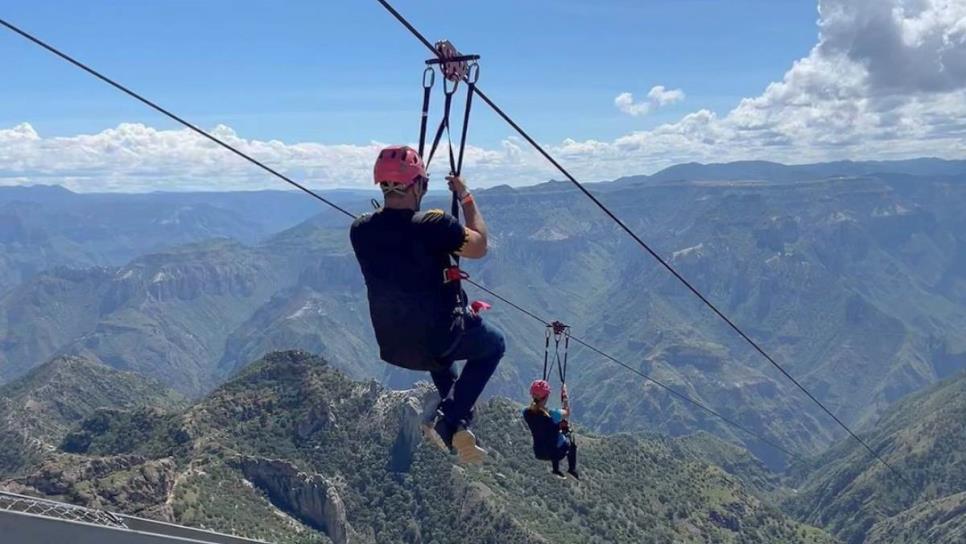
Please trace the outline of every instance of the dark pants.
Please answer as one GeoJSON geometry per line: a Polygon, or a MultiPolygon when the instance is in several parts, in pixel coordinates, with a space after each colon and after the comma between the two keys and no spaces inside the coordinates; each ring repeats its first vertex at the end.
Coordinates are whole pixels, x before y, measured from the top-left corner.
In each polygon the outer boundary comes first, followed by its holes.
{"type": "Polygon", "coordinates": [[[488,381],[493,374],[505,352],[505,339],[499,331],[477,318],[468,321],[464,335],[443,359],[451,361],[447,368],[431,373],[433,381],[439,392],[442,401],[440,409],[450,424],[467,426],[471,423],[473,407],[485,388],[488,381]],[[457,373],[455,361],[466,360],[462,373],[457,373]]]}
{"type": "Polygon", "coordinates": [[[575,472],[576,470],[576,464],[577,446],[575,441],[571,438],[566,445],[560,447],[556,456],[552,460],[553,471],[556,473],[560,472],[559,465],[561,460],[566,457],[568,461],[568,471],[575,472]]]}

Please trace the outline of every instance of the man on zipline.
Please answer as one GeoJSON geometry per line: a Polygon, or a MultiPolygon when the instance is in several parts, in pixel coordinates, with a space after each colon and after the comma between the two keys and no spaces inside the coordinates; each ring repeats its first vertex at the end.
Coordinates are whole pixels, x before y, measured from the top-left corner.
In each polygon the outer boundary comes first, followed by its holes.
{"type": "Polygon", "coordinates": [[[414,148],[395,146],[381,150],[374,168],[374,180],[384,194],[384,208],[358,218],[351,227],[350,238],[367,286],[371,317],[382,360],[404,368],[429,372],[442,400],[428,436],[438,443],[457,452],[462,462],[480,462],[485,454],[470,431],[474,406],[504,354],[505,342],[502,333],[483,322],[480,316],[468,308],[458,282],[446,277],[451,255],[474,259],[482,258],[487,252],[487,229],[482,216],[464,181],[458,176],[447,176],[450,189],[458,196],[465,219],[465,228],[455,217],[440,210],[419,211],[429,180],[422,160],[414,148]],[[466,360],[462,373],[457,373],[454,361],[466,360]]]}

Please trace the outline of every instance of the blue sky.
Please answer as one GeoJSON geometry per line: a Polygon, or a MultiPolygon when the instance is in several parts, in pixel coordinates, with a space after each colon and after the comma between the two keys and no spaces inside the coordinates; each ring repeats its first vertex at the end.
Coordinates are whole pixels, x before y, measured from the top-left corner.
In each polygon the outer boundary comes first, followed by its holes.
{"type": "MultiPolygon", "coordinates": [[[[345,143],[412,138],[424,49],[374,1],[251,1],[77,2],[41,0],[4,7],[2,16],[203,124],[226,123],[248,137],[345,143]]],[[[461,48],[483,54],[481,86],[543,139],[608,138],[671,119],[693,105],[725,112],[741,97],[759,92],[794,59],[804,56],[815,41],[815,5],[806,1],[740,0],[727,2],[694,0],[634,1],[489,1],[485,3],[430,0],[399,0],[396,5],[432,39],[449,38],[461,48]],[[687,102],[645,118],[628,118],[613,108],[613,97],[625,91],[643,94],[656,84],[685,89],[687,102]]],[[[161,124],[156,116],[12,34],[0,35],[0,59],[14,70],[0,92],[0,127],[28,121],[44,135],[62,135],[100,130],[126,120],[161,124]]],[[[480,144],[493,144],[510,133],[490,115],[480,115],[473,135],[480,144]]]]}
{"type": "MultiPolygon", "coordinates": [[[[840,97],[856,91],[858,99],[873,96],[875,58],[854,58],[847,46],[836,50],[819,47],[819,4],[823,5],[831,44],[840,33],[846,39],[867,31],[868,17],[905,0],[731,0],[487,1],[396,0],[396,6],[432,39],[450,38],[463,50],[483,54],[481,86],[541,141],[574,158],[579,172],[597,178],[648,171],[687,159],[764,158],[797,162],[827,158],[889,158],[913,155],[936,146],[910,146],[909,136],[891,147],[855,146],[857,138],[826,138],[817,131],[840,132],[839,124],[859,126],[855,113],[844,110],[853,99],[831,101],[813,85],[817,71],[840,71],[828,86],[846,86],[840,97]],[[683,96],[634,117],[614,106],[617,95],[631,92],[639,102],[658,84],[683,96]],[[816,116],[801,109],[810,100],[818,101],[825,124],[806,134],[816,116]],[[763,101],[742,108],[742,99],[763,101]]],[[[411,142],[415,137],[424,49],[373,0],[312,1],[36,1],[4,4],[0,15],[207,128],[225,124],[240,141],[352,146],[351,161],[373,142],[411,142]]],[[[175,125],[11,33],[0,31],[0,58],[5,76],[0,91],[0,131],[29,123],[30,131],[15,132],[16,142],[29,141],[29,154],[41,143],[51,149],[63,144],[52,139],[93,135],[131,122],[160,132],[175,129],[175,125]]],[[[476,110],[471,138],[487,176],[537,181],[550,173],[530,161],[524,168],[510,129],[482,106],[476,110]]],[[[291,168],[320,186],[361,184],[361,174],[331,170],[325,163],[291,164],[291,168]]],[[[908,22],[941,20],[935,32],[956,28],[962,12],[937,0],[926,0],[936,13],[909,13],[908,22]]],[[[0,184],[35,181],[41,173],[9,166],[15,160],[0,153],[0,184]]],[[[79,185],[85,174],[60,171],[44,175],[79,185]]],[[[136,138],[159,139],[159,135],[122,132],[104,138],[136,138]]],[[[95,169],[123,184],[125,176],[103,165],[95,169]]],[[[953,139],[938,148],[954,156],[962,150],[953,139]]],[[[883,113],[875,103],[860,119],[883,113]]],[[[958,79],[948,92],[963,90],[958,79]]],[[[305,150],[285,150],[288,158],[305,150]]]]}

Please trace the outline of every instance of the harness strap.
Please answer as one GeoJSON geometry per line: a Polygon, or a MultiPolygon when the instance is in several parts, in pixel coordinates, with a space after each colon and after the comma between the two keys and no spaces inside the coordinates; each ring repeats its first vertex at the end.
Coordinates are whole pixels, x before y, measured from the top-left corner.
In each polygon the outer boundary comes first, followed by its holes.
{"type": "MultiPolygon", "coordinates": [[[[452,89],[447,88],[444,81],[444,101],[443,116],[436,132],[429,155],[425,164],[428,170],[445,130],[449,142],[448,151],[451,172],[456,171],[456,165],[451,138],[450,137],[449,122],[452,104],[452,98],[458,86],[458,82],[453,85],[452,89]]],[[[468,303],[468,298],[461,284],[461,280],[469,277],[459,268],[460,262],[459,255],[450,255],[451,265],[444,270],[444,283],[452,284],[457,300],[457,312],[462,314],[468,303]]],[[[460,203],[457,195],[454,191],[452,195],[451,212],[458,222],[460,219],[460,203]]],[[[464,315],[457,315],[454,320],[454,327],[462,327],[464,315]]]]}
{"type": "MultiPolygon", "coordinates": [[[[558,321],[554,322],[546,326],[545,339],[545,348],[542,380],[549,381],[553,368],[557,368],[558,375],[562,386],[566,385],[567,368],[569,355],[570,327],[558,321]],[[550,340],[552,336],[554,343],[554,352],[553,359],[550,358],[550,340]],[[563,354],[561,358],[561,343],[563,347],[563,354]]],[[[567,419],[562,420],[560,424],[560,431],[573,441],[574,428],[570,421],[573,415],[571,411],[567,419]]]]}
{"type": "Polygon", "coordinates": [[[444,84],[444,102],[443,115],[435,134],[433,142],[428,156],[425,160],[425,168],[428,170],[436,152],[439,144],[443,135],[444,130],[448,130],[449,124],[449,120],[452,102],[452,97],[456,89],[455,84],[452,91],[447,90],[444,84]]]}
{"type": "Polygon", "coordinates": [[[549,380],[552,369],[556,366],[561,384],[566,384],[567,365],[569,354],[570,328],[559,321],[556,321],[546,327],[545,340],[545,350],[543,376],[542,380],[549,380]],[[554,356],[552,361],[550,358],[549,350],[551,336],[554,341],[554,356]],[[560,352],[561,342],[563,345],[563,357],[560,352]]]}
{"type": "Polygon", "coordinates": [[[550,327],[547,327],[545,337],[545,346],[544,361],[542,378],[544,381],[548,381],[549,375],[549,346],[551,334],[551,330],[550,327]]]}
{"type": "Polygon", "coordinates": [[[467,86],[467,92],[461,136],[458,158],[455,165],[454,174],[458,176],[461,172],[463,162],[471,111],[476,85],[479,75],[479,66],[475,62],[469,66],[466,78],[467,86]]]}
{"type": "Polygon", "coordinates": [[[431,95],[431,91],[435,81],[435,69],[428,67],[424,70],[423,81],[423,99],[421,115],[418,152],[420,157],[423,157],[425,145],[425,142],[431,95]]]}
{"type": "Polygon", "coordinates": [[[558,358],[558,367],[561,383],[566,384],[567,365],[569,353],[570,331],[568,326],[563,333],[564,345],[564,351],[562,365],[558,358]]]}
{"type": "MultiPolygon", "coordinates": [[[[454,154],[450,123],[450,118],[452,103],[452,98],[458,87],[459,81],[454,83],[452,89],[447,89],[444,81],[445,100],[444,105],[444,115],[434,140],[434,145],[430,157],[430,161],[441,138],[442,133],[445,129],[448,145],[448,155],[451,175],[460,176],[466,141],[475,85],[479,72],[478,67],[473,72],[473,79],[466,78],[468,84],[466,106],[464,112],[458,156],[458,160],[454,154]]],[[[461,286],[460,279],[467,277],[459,270],[460,262],[460,257],[454,254],[452,257],[455,280],[459,308],[465,308],[468,303],[467,295],[461,286]]],[[[460,200],[456,191],[453,191],[451,201],[451,214],[458,222],[460,219],[460,200]]]]}

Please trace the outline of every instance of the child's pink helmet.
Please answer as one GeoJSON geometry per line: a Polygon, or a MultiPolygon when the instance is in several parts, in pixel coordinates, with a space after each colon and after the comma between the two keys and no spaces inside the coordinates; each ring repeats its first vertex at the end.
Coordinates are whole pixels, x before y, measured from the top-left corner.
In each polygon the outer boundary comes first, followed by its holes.
{"type": "Polygon", "coordinates": [[[532,397],[537,400],[542,400],[550,396],[551,390],[550,384],[545,380],[535,380],[530,387],[530,392],[532,397]]]}
{"type": "Polygon", "coordinates": [[[408,187],[414,184],[419,180],[428,178],[423,162],[417,151],[407,146],[390,146],[380,151],[374,167],[374,180],[375,184],[388,183],[398,184],[408,187]]]}

